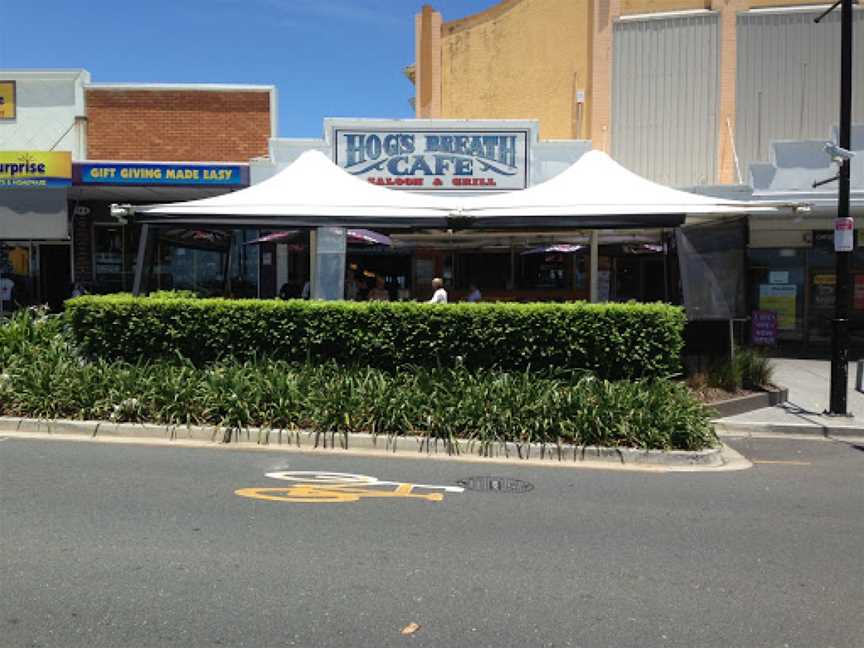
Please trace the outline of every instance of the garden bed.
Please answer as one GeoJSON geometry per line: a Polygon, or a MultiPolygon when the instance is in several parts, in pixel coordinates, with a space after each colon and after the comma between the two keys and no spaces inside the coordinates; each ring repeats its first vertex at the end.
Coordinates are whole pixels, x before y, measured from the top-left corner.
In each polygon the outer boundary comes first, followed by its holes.
{"type": "Polygon", "coordinates": [[[404,368],[392,370],[328,363],[302,363],[265,359],[241,361],[231,359],[199,366],[186,359],[126,361],[82,356],[61,319],[24,313],[0,328],[0,415],[33,418],[146,422],[164,425],[210,425],[225,430],[226,440],[249,428],[302,429],[324,434],[370,433],[391,436],[418,435],[440,440],[469,439],[481,444],[506,442],[694,450],[716,446],[708,409],[692,397],[685,385],[660,378],[610,381],[585,371],[551,372],[455,368],[404,368]]]}

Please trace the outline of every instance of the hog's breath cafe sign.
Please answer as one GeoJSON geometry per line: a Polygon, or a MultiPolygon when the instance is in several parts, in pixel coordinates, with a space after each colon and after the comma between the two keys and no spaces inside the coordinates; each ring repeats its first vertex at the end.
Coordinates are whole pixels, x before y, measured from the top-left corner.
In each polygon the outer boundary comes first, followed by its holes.
{"type": "Polygon", "coordinates": [[[334,159],[336,164],[352,174],[373,184],[397,189],[455,191],[476,190],[513,190],[526,188],[528,181],[528,130],[368,130],[334,129],[334,159]]]}

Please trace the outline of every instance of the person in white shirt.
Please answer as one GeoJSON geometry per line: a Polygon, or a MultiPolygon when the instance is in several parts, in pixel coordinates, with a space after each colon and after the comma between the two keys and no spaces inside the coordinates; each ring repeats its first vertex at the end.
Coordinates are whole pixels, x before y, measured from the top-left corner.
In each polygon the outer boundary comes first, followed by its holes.
{"type": "Polygon", "coordinates": [[[427,303],[437,304],[442,303],[446,304],[448,302],[447,293],[443,286],[444,286],[443,280],[440,278],[434,278],[432,282],[432,286],[434,290],[434,293],[431,299],[427,303]]]}
{"type": "Polygon", "coordinates": [[[472,303],[476,303],[481,301],[482,295],[478,287],[474,284],[469,284],[469,293],[466,299],[467,302],[472,303]]]}

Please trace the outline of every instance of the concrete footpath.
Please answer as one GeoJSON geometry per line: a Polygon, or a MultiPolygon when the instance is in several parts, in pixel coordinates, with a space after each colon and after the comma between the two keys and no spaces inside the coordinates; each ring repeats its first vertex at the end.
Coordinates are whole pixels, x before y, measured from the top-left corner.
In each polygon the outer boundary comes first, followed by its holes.
{"type": "Polygon", "coordinates": [[[784,434],[799,434],[829,436],[864,436],[864,394],[855,391],[856,362],[849,364],[848,410],[852,417],[831,417],[823,414],[829,403],[830,362],[825,360],[777,358],[773,360],[775,368],[774,382],[789,389],[789,400],[783,404],[716,420],[715,427],[717,434],[738,436],[751,433],[784,434]]]}

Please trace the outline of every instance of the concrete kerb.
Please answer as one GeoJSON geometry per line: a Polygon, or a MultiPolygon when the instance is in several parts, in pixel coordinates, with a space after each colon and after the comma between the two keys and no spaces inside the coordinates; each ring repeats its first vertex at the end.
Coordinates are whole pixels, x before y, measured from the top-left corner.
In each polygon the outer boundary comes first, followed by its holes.
{"type": "Polygon", "coordinates": [[[737,470],[749,468],[752,464],[728,446],[697,451],[667,451],[626,448],[541,444],[517,444],[512,442],[483,444],[468,440],[443,440],[417,436],[391,437],[367,434],[326,434],[300,430],[273,430],[252,428],[238,432],[210,426],[175,426],[97,421],[43,420],[0,416],[0,433],[31,438],[40,436],[138,441],[150,440],[175,443],[193,442],[197,445],[208,443],[247,449],[251,447],[309,452],[334,452],[469,460],[539,465],[617,467],[636,469],[672,471],[700,471],[737,470]],[[223,442],[230,437],[230,443],[223,442]]]}
{"type": "Polygon", "coordinates": [[[780,423],[748,421],[726,421],[718,419],[712,422],[716,433],[720,436],[737,436],[753,434],[764,434],[780,436],[810,436],[833,437],[864,437],[864,427],[860,426],[826,425],[817,422],[797,423],[780,423]]]}

